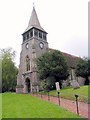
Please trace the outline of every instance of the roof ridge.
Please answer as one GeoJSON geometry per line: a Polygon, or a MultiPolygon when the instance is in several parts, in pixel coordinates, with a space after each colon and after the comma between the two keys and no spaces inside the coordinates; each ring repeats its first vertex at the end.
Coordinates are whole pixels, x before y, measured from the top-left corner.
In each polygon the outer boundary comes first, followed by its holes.
{"type": "MultiPolygon", "coordinates": [[[[70,56],[77,58],[81,58],[79,57],[74,55],[64,52],[61,51],[61,53],[65,54],[69,56],[70,56]]],[[[49,50],[57,50],[55,49],[49,48],[49,50]]],[[[60,51],[60,50],[59,49],[59,51],[60,51]]]]}

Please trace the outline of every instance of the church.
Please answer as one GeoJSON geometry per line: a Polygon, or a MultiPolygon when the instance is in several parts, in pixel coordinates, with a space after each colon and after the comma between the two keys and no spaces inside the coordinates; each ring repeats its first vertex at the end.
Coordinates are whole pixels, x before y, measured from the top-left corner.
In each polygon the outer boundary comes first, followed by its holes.
{"type": "MultiPolygon", "coordinates": [[[[34,6],[33,8],[30,19],[28,25],[28,26],[22,35],[23,36],[22,49],[20,55],[20,60],[19,71],[17,76],[17,80],[16,93],[29,93],[39,91],[40,82],[37,72],[36,66],[35,59],[39,57],[44,53],[47,51],[50,51],[54,49],[50,49],[48,45],[47,38],[47,32],[41,27],[36,11],[34,6]]],[[[63,53],[62,51],[63,54],[66,58],[70,68],[71,68],[71,77],[73,76],[74,77],[74,73],[75,61],[76,59],[77,61],[78,57],[70,55],[71,54],[63,53]]],[[[70,79],[74,79],[72,78],[70,78],[70,79]]]]}

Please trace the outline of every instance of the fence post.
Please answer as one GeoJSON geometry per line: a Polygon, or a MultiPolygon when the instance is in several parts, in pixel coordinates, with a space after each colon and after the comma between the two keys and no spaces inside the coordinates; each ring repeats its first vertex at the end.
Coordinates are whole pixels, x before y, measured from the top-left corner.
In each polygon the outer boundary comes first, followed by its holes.
{"type": "Polygon", "coordinates": [[[80,96],[76,95],[75,96],[76,100],[76,104],[77,114],[79,115],[78,103],[78,97],[80,96]]]}
{"type": "Polygon", "coordinates": [[[48,101],[50,101],[49,90],[48,91],[48,101]]]}
{"type": "Polygon", "coordinates": [[[60,105],[60,94],[59,96],[60,92],[58,90],[58,97],[59,107],[60,105]]]}

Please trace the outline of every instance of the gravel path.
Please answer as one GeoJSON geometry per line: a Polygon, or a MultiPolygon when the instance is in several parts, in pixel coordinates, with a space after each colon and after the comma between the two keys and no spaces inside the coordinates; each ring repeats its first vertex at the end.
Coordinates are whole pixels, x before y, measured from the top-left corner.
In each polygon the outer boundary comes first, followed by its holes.
{"type": "MultiPolygon", "coordinates": [[[[60,106],[68,110],[69,111],[70,111],[77,114],[76,103],[76,102],[71,100],[60,98],[60,106]]],[[[78,102],[79,111],[79,115],[84,118],[88,118],[88,120],[90,120],[90,104],[85,103],[81,102],[78,102]]],[[[57,105],[59,105],[59,102],[57,97],[54,97],[50,96],[48,100],[48,95],[43,95],[41,96],[40,94],[36,95],[38,94],[34,94],[34,96],[46,101],[49,101],[57,105]]]]}

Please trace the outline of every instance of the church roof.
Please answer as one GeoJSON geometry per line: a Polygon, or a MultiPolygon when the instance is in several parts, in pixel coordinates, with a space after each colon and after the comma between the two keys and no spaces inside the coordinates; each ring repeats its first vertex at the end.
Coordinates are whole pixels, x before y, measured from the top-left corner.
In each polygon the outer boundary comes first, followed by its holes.
{"type": "MultiPolygon", "coordinates": [[[[78,60],[82,58],[66,53],[65,52],[61,52],[62,54],[65,58],[67,62],[69,67],[71,68],[75,68],[76,62],[78,60]]],[[[50,51],[56,50],[54,49],[49,48],[49,52],[50,51]]]]}
{"type": "Polygon", "coordinates": [[[80,59],[81,58],[67,53],[62,52],[63,56],[65,57],[68,64],[68,66],[72,67],[70,68],[75,68],[76,62],[76,61],[80,59]]]}
{"type": "Polygon", "coordinates": [[[38,29],[47,33],[41,26],[36,12],[35,7],[33,7],[33,8],[29,22],[27,29],[24,31],[26,32],[32,28],[33,28],[33,27],[38,29]]]}

